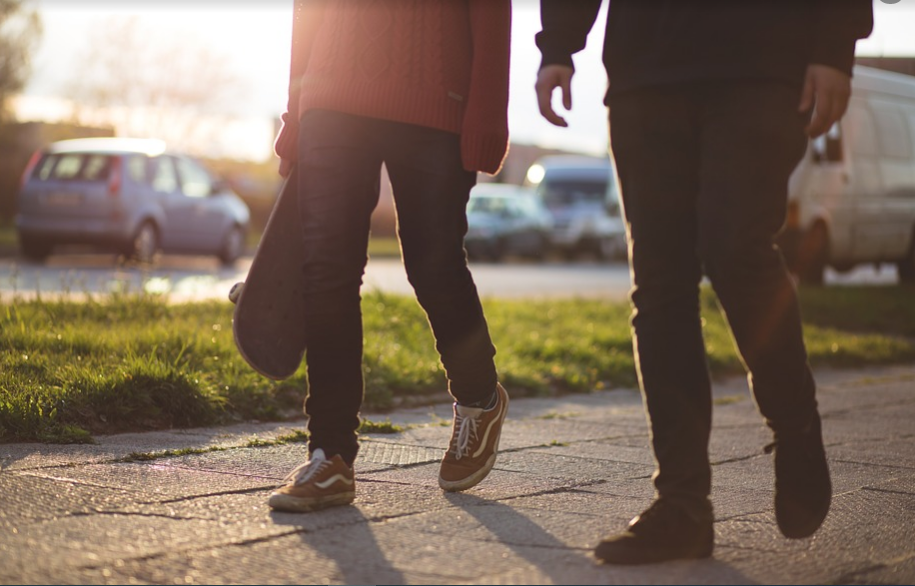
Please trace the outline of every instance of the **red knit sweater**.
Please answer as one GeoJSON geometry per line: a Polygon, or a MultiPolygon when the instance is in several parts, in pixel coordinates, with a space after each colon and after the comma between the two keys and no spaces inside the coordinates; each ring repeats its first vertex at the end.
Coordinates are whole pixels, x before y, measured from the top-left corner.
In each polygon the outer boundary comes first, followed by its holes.
{"type": "Polygon", "coordinates": [[[497,173],[508,148],[507,110],[511,11],[510,0],[295,0],[290,88],[287,114],[283,117],[285,124],[275,145],[278,156],[294,161],[298,121],[307,109],[325,109],[419,125],[460,134],[464,169],[497,173]]]}

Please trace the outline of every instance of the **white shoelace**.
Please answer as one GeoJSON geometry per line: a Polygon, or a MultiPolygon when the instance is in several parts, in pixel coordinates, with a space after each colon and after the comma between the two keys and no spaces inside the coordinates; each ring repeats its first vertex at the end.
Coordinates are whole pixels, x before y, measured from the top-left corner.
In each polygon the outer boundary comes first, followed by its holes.
{"type": "Polygon", "coordinates": [[[292,470],[284,479],[284,482],[292,482],[294,486],[303,484],[316,474],[328,466],[330,463],[326,458],[323,450],[317,448],[308,461],[292,470]]]}
{"type": "Polygon", "coordinates": [[[455,425],[458,429],[455,445],[455,459],[459,460],[463,457],[470,455],[471,442],[477,439],[477,433],[478,419],[475,417],[463,416],[455,414],[455,425]]]}

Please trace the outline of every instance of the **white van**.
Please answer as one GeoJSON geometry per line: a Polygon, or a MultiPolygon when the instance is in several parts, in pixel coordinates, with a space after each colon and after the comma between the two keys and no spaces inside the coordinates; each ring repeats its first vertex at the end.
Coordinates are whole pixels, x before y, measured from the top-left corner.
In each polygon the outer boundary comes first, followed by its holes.
{"type": "Polygon", "coordinates": [[[901,282],[915,282],[915,77],[858,66],[854,70],[852,95],[846,115],[824,136],[811,141],[807,153],[790,179],[787,222],[779,241],[790,266],[803,283],[821,284],[826,265],[844,272],[860,264],[896,263],[901,282]]]}
{"type": "Polygon", "coordinates": [[[612,160],[608,157],[593,157],[574,155],[554,155],[541,158],[528,169],[525,185],[536,188],[536,194],[553,217],[552,242],[554,249],[568,257],[573,257],[582,254],[590,254],[602,259],[625,259],[627,251],[625,226],[620,214],[619,193],[616,175],[612,160]]]}

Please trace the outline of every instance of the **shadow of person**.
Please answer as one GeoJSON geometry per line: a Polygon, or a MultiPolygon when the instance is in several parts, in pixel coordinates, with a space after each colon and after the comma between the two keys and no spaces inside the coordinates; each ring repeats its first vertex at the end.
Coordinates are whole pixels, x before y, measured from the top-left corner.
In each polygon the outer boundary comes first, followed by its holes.
{"type": "Polygon", "coordinates": [[[583,548],[570,545],[557,538],[519,510],[503,502],[487,500],[465,493],[446,493],[445,498],[453,505],[460,508],[472,516],[492,533],[500,543],[508,547],[538,569],[555,584],[615,583],[656,583],[669,584],[692,583],[751,584],[756,583],[731,565],[715,559],[680,561],[649,565],[627,566],[601,565],[590,553],[591,547],[583,548]],[[548,555],[547,550],[560,551],[560,555],[548,555]]]}
{"type": "Polygon", "coordinates": [[[453,505],[460,508],[473,517],[494,535],[498,542],[510,548],[521,557],[525,559],[551,579],[556,584],[568,583],[578,576],[570,576],[566,565],[592,566],[594,562],[584,549],[573,547],[561,541],[525,515],[514,508],[499,501],[488,500],[466,493],[445,493],[445,498],[453,505]],[[556,564],[557,557],[545,555],[545,550],[563,552],[564,564],[556,564]]]}
{"type": "MultiPolygon", "coordinates": [[[[406,584],[406,577],[391,564],[379,546],[373,530],[377,525],[356,506],[351,505],[303,514],[271,512],[274,524],[298,529],[297,534],[304,547],[334,564],[337,575],[326,576],[327,580],[349,584],[406,584]]],[[[309,581],[320,580],[323,576],[308,576],[309,581]]],[[[303,568],[307,565],[306,559],[303,555],[303,568]]],[[[290,556],[295,557],[295,552],[289,552],[290,556]]]]}

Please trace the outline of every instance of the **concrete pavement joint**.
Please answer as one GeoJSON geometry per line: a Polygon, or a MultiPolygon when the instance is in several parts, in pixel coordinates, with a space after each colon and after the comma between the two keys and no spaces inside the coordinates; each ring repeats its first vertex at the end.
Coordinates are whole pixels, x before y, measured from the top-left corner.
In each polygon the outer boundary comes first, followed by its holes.
{"type": "Polygon", "coordinates": [[[866,486],[859,489],[863,491],[874,492],[884,494],[888,494],[904,496],[915,496],[915,493],[906,491],[881,488],[875,487],[866,486]]]}
{"type": "Polygon", "coordinates": [[[213,521],[211,519],[201,517],[185,516],[181,516],[159,513],[150,513],[139,511],[107,510],[92,510],[94,511],[75,512],[59,517],[60,518],[70,517],[111,516],[117,517],[122,516],[131,517],[162,518],[170,520],[187,521],[213,521]]]}
{"type": "Polygon", "coordinates": [[[903,465],[884,464],[882,463],[870,461],[860,461],[841,458],[828,458],[829,463],[842,463],[859,465],[867,467],[871,467],[884,469],[906,471],[915,470],[915,467],[903,465]]]}
{"type": "Polygon", "coordinates": [[[144,502],[139,504],[171,504],[185,502],[189,502],[197,499],[233,495],[255,493],[275,489],[277,484],[241,489],[222,491],[203,494],[198,494],[165,500],[144,502]]]}

